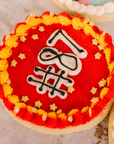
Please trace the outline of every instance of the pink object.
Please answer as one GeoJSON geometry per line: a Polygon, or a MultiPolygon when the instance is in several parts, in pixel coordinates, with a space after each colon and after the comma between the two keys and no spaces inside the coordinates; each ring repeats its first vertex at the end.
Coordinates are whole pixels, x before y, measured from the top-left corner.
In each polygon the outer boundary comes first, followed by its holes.
{"type": "Polygon", "coordinates": [[[90,4],[91,0],[79,0],[78,2],[86,5],[90,4]]]}

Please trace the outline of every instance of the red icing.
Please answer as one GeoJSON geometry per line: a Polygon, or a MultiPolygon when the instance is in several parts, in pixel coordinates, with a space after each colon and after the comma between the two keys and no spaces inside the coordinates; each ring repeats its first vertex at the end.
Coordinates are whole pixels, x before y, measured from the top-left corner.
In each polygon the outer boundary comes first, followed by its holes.
{"type": "MultiPolygon", "coordinates": [[[[18,46],[13,49],[11,57],[8,59],[9,65],[8,69],[9,77],[11,81],[11,86],[13,89],[13,94],[19,96],[20,102],[23,95],[24,96],[28,96],[29,99],[26,104],[34,107],[36,101],[40,100],[42,104],[41,109],[45,110],[46,112],[50,112],[50,105],[54,103],[57,107],[57,110],[60,109],[66,114],[73,109],[79,109],[79,111],[73,115],[73,122],[71,123],[66,119],[64,120],[60,118],[53,118],[47,117],[46,121],[42,121],[42,115],[35,114],[28,111],[27,108],[21,108],[17,116],[23,118],[21,119],[26,120],[38,125],[42,126],[43,125],[47,127],[54,128],[58,127],[59,128],[64,128],[70,125],[76,126],[82,124],[89,122],[93,118],[97,116],[103,109],[106,104],[111,100],[113,96],[110,90],[106,96],[106,99],[101,100],[97,103],[95,105],[92,109],[92,115],[90,118],[88,109],[85,113],[81,113],[82,108],[87,106],[91,106],[91,98],[100,96],[100,92],[102,88],[99,88],[98,82],[103,79],[105,79],[109,76],[109,72],[104,53],[98,49],[98,47],[92,44],[92,36],[88,36],[81,30],[74,30],[71,25],[67,26],[62,26],[59,24],[55,24],[49,25],[39,24],[44,27],[45,31],[41,32],[37,29],[30,29],[28,34],[25,42],[20,42],[18,46]],[[82,63],[82,69],[80,73],[76,76],[72,76],[68,75],[68,77],[72,78],[75,82],[73,87],[76,90],[72,93],[66,93],[68,94],[66,99],[61,99],[57,96],[53,98],[49,98],[48,93],[42,94],[38,94],[36,90],[36,86],[30,85],[27,81],[27,77],[30,75],[34,75],[35,77],[39,77],[34,73],[34,69],[37,65],[45,70],[49,65],[44,65],[39,62],[37,58],[39,53],[44,47],[48,47],[46,43],[47,40],[54,31],[59,29],[62,29],[67,32],[68,35],[74,40],[82,47],[87,50],[88,55],[85,59],[80,59],[82,63]],[[16,67],[11,67],[10,64],[14,58],[17,62],[16,67]],[[98,88],[97,93],[94,95],[90,92],[93,87],[98,88]],[[38,34],[39,40],[34,40],[31,38],[33,34],[38,34]],[[102,55],[100,59],[95,59],[94,55],[98,52],[102,55]],[[22,60],[18,57],[20,53],[25,54],[26,59],[22,60]]],[[[63,42],[60,40],[58,40],[54,47],[63,53],[72,53],[71,49],[63,42]]],[[[4,104],[8,109],[13,111],[14,105],[10,103],[7,99],[3,99],[4,104]]],[[[112,46],[112,41],[110,36],[106,33],[105,40],[112,46]]],[[[95,26],[92,28],[95,32],[100,34],[100,30],[95,26]]],[[[56,65],[52,65],[55,67],[56,73],[60,70],[58,68],[56,65]]],[[[68,90],[63,84],[60,89],[68,90]]],[[[69,18],[68,14],[64,13],[59,14],[65,16],[69,18]]],[[[0,87],[0,97],[2,98],[3,93],[0,87]]],[[[16,25],[15,30],[21,24],[26,24],[24,23],[20,23],[16,25]]],[[[44,14],[49,15],[49,12],[44,14]]],[[[110,56],[113,58],[114,55],[110,56]]],[[[113,83],[113,78],[111,82],[113,83]]],[[[78,15],[77,17],[81,18],[78,15]]],[[[109,86],[111,89],[110,85],[109,86]]]]}
{"type": "Polygon", "coordinates": [[[5,106],[9,111],[13,111],[14,109],[14,107],[15,105],[11,103],[10,104],[7,98],[5,98],[4,97],[3,102],[5,106]]]}
{"type": "MultiPolygon", "coordinates": [[[[51,110],[50,109],[49,105],[55,103],[55,105],[59,108],[57,109],[62,109],[66,114],[71,110],[77,108],[81,110],[82,108],[86,106],[90,106],[91,102],[90,103],[91,98],[92,100],[93,94],[89,92],[91,91],[92,87],[100,88],[98,90],[97,94],[95,94],[94,97],[99,97],[99,94],[101,89],[98,85],[98,83],[102,78],[106,79],[108,77],[109,73],[103,52],[98,50],[97,46],[92,45],[92,37],[90,36],[86,36],[82,30],[78,31],[73,30],[71,26],[63,26],[62,28],[60,24],[52,24],[54,25],[46,26],[44,24],[45,31],[41,33],[41,32],[36,29],[34,30],[31,29],[26,37],[27,40],[23,43],[24,42],[20,42],[17,48],[13,49],[12,55],[9,59],[9,65],[14,58],[17,62],[17,63],[16,67],[13,67],[9,66],[8,69],[9,77],[11,81],[11,87],[13,87],[13,94],[17,94],[21,100],[22,96],[28,95],[29,99],[30,100],[25,103],[28,105],[34,106],[35,101],[36,101],[40,100],[42,104],[42,109],[49,112],[51,110]],[[52,33],[56,30],[61,28],[64,29],[68,34],[70,36],[81,46],[87,50],[88,54],[86,58],[82,59],[81,58],[82,66],[82,70],[78,75],[74,76],[68,76],[72,78],[73,78],[75,82],[73,88],[74,86],[75,90],[72,94],[68,93],[68,95],[66,99],[61,99],[57,96],[54,98],[49,98],[47,93],[42,95],[37,93],[36,88],[37,87],[30,85],[27,81],[27,76],[32,75],[36,76],[34,72],[34,68],[37,66],[43,67],[41,68],[46,69],[47,65],[44,65],[38,62],[37,57],[42,48],[47,47],[46,42],[50,35],[52,33]],[[95,59],[94,55],[98,52],[100,52],[102,55],[100,60],[95,59]],[[19,53],[24,53],[26,57],[27,58],[22,60],[18,58],[19,53]],[[38,32],[39,40],[34,40],[31,38],[32,34],[37,34],[38,32]],[[86,43],[82,43],[85,39],[86,43]]],[[[72,52],[70,48],[64,43],[60,40],[53,46],[64,53],[72,52]]],[[[54,66],[58,71],[58,69],[54,64],[54,66]]],[[[66,86],[64,90],[67,90],[66,86]]]]}

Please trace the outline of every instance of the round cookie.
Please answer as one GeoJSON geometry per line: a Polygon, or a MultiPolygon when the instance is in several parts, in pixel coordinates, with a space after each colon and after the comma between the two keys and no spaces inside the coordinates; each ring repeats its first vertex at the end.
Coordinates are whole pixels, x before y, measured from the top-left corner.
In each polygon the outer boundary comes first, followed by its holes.
{"type": "Polygon", "coordinates": [[[113,85],[114,55],[114,49],[111,36],[101,30],[91,21],[87,18],[84,18],[79,15],[72,17],[65,12],[55,15],[52,10],[51,12],[44,12],[40,18],[33,13],[25,19],[25,22],[19,23],[15,26],[14,32],[4,36],[2,45],[0,47],[0,97],[5,108],[17,121],[30,128],[43,133],[52,134],[69,133],[88,129],[99,123],[108,113],[112,104],[113,96],[113,85]]]}
{"type": "Polygon", "coordinates": [[[103,1],[99,0],[53,0],[57,5],[66,11],[73,15],[74,15],[78,13],[82,15],[83,17],[88,16],[91,20],[99,22],[109,21],[114,19],[114,0],[101,0],[103,1]]]}

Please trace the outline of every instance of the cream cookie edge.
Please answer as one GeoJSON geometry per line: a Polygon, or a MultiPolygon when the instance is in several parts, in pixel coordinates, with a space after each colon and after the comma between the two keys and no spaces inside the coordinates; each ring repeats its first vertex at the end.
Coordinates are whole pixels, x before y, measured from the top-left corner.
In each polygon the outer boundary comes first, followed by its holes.
{"type": "MultiPolygon", "coordinates": [[[[89,18],[93,21],[99,22],[103,22],[110,21],[114,19],[114,12],[111,14],[105,14],[101,16],[93,15],[92,16],[85,14],[87,13],[81,13],[83,14],[79,13],[82,17],[84,17],[88,16],[88,18],[89,18]]],[[[51,0],[62,9],[66,11],[72,15],[74,15],[79,14],[75,12],[68,9],[66,5],[65,7],[65,5],[60,3],[59,0],[51,0]]]]}
{"type": "Polygon", "coordinates": [[[112,107],[112,108],[109,114],[109,118],[108,131],[109,144],[113,144],[114,143],[114,139],[112,137],[112,133],[114,129],[113,125],[112,125],[114,118],[114,103],[112,107]]]}
{"type": "Polygon", "coordinates": [[[41,133],[53,135],[60,134],[66,134],[82,131],[87,130],[92,128],[98,124],[106,117],[110,110],[113,103],[113,100],[111,100],[108,104],[104,111],[103,111],[98,115],[99,116],[93,119],[93,120],[89,122],[84,125],[76,126],[78,127],[73,126],[73,127],[70,126],[64,129],[55,129],[49,128],[42,126],[38,126],[29,122],[25,121],[23,121],[23,120],[19,118],[14,116],[15,115],[4,106],[3,101],[2,103],[7,112],[9,113],[12,118],[21,124],[28,128],[41,133]]]}

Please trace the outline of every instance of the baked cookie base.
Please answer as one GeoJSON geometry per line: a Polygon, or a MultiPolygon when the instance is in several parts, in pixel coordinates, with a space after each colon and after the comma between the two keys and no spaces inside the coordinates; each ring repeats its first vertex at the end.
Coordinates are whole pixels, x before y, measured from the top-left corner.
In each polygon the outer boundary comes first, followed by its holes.
{"type": "MultiPolygon", "coordinates": [[[[114,19],[114,12],[111,14],[105,14],[101,16],[93,15],[92,16],[88,15],[85,13],[80,13],[80,15],[84,17],[88,16],[92,21],[101,22],[110,21],[114,19]]],[[[61,8],[69,13],[73,15],[77,14],[77,12],[72,11],[67,8],[67,6],[65,6],[65,5],[60,3],[59,0],[53,0],[53,2],[54,2],[61,8]]]]}
{"type": "Polygon", "coordinates": [[[13,112],[9,111],[8,110],[4,105],[2,101],[2,103],[7,112],[11,115],[12,118],[16,120],[16,121],[20,123],[26,127],[38,132],[46,134],[54,135],[57,134],[67,134],[76,132],[80,131],[84,131],[85,130],[90,129],[98,124],[106,117],[110,110],[113,103],[113,98],[108,104],[104,111],[101,112],[98,117],[95,118],[89,122],[83,125],[80,125],[76,127],[74,125],[73,127],[71,126],[68,127],[63,129],[59,129],[55,128],[57,129],[48,128],[43,126],[39,126],[31,123],[27,121],[23,121],[23,120],[19,118],[14,116],[13,112]]]}
{"type": "Polygon", "coordinates": [[[112,137],[112,133],[114,129],[113,123],[114,117],[114,103],[111,110],[111,111],[109,115],[109,124],[108,128],[109,126],[108,130],[109,144],[113,144],[114,142],[114,138],[112,137]]]}

